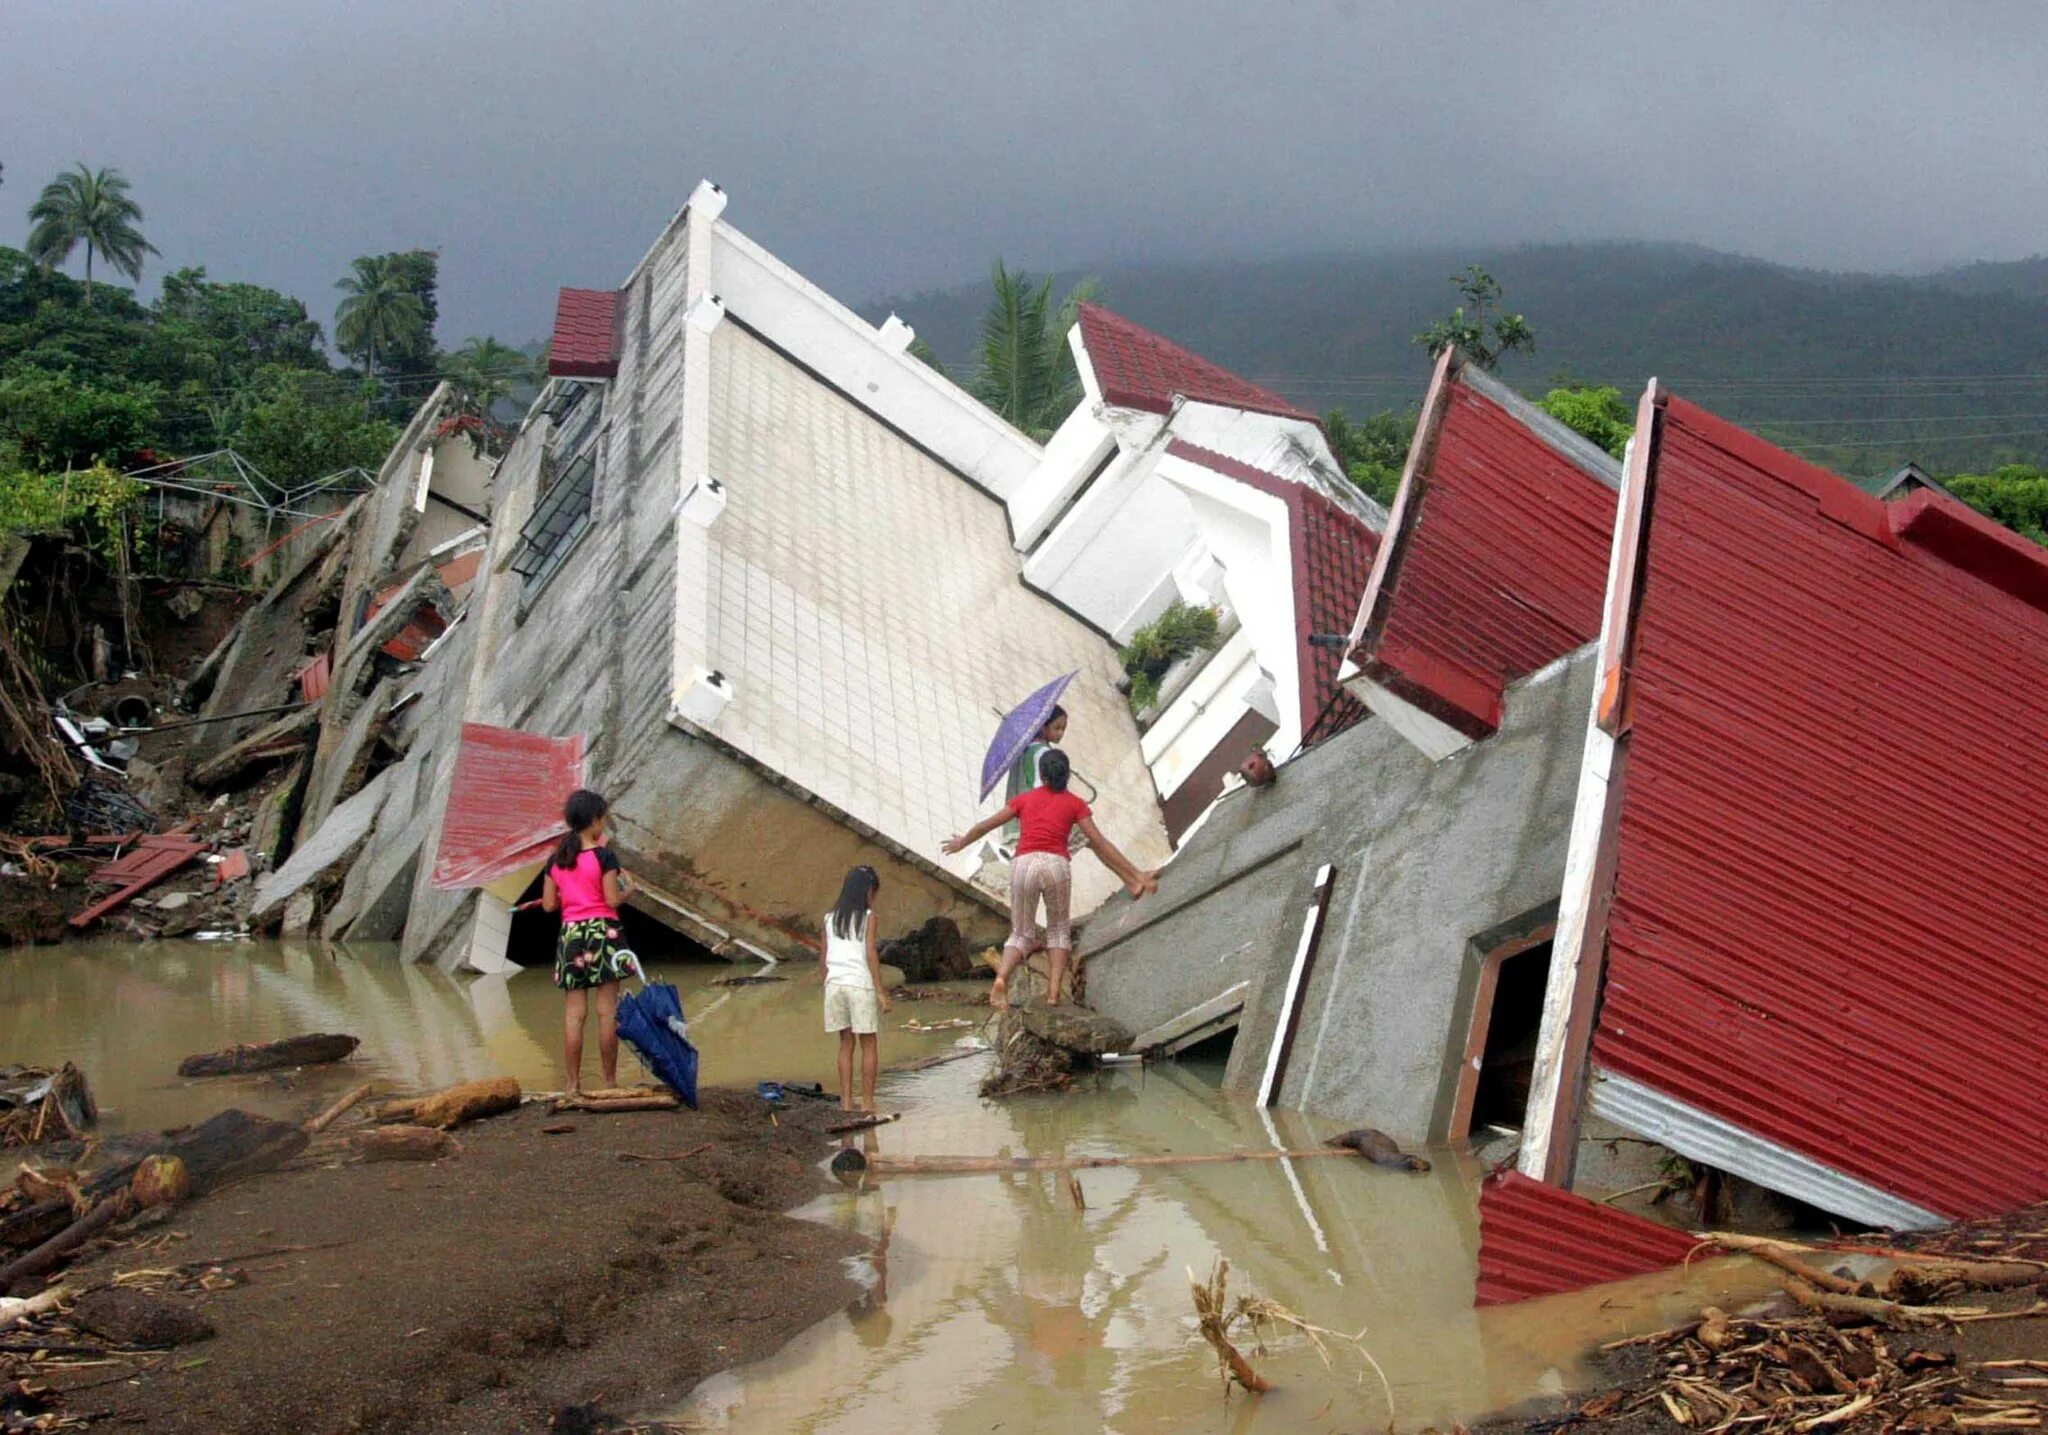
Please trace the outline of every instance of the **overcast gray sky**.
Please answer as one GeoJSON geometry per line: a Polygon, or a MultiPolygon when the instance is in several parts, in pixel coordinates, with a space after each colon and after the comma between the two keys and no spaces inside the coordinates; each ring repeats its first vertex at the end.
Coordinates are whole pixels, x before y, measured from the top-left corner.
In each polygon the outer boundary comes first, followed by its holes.
{"type": "Polygon", "coordinates": [[[328,324],[335,280],[354,254],[418,245],[442,250],[444,343],[481,331],[522,342],[546,331],[557,284],[616,284],[701,176],[726,186],[731,220],[845,300],[974,278],[997,252],[1026,267],[1557,238],[1672,237],[1824,267],[1912,267],[2040,252],[2048,226],[2048,5],[1729,0],[1689,5],[1246,0],[675,3],[436,3],[432,0],[0,0],[0,243],[20,244],[34,190],[77,158],[127,172],[162,254],[144,280],[182,263],[296,292],[328,324]]]}

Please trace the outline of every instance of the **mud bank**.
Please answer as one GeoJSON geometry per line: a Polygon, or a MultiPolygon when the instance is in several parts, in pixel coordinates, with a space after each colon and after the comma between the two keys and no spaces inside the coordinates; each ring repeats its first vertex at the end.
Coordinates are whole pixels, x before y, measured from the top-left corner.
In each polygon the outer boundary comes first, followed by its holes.
{"type": "Polygon", "coordinates": [[[859,1293],[844,1263],[864,1245],[856,1236],[780,1214],[820,1190],[821,1129],[838,1111],[809,1103],[783,1113],[775,1127],[752,1094],[707,1091],[701,1113],[555,1116],[536,1106],[460,1130],[460,1155],[432,1165],[359,1164],[317,1147],[293,1167],[205,1197],[138,1243],[116,1247],[75,1270],[66,1282],[78,1289],[135,1270],[217,1261],[247,1277],[228,1289],[172,1292],[212,1322],[215,1338],[168,1354],[133,1357],[131,1380],[119,1365],[43,1377],[69,1414],[171,1432],[501,1432],[545,1429],[563,1407],[597,1401],[609,1412],[673,1403],[706,1375],[770,1352],[859,1293]],[[621,1153],[678,1156],[663,1162],[621,1161],[621,1153]]]}

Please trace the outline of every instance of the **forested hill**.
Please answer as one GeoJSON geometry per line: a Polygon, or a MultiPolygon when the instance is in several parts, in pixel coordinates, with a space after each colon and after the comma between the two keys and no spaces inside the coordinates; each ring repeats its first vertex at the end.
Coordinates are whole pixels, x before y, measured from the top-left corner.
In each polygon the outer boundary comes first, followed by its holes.
{"type": "MultiPolygon", "coordinates": [[[[1538,336],[1534,355],[1510,357],[1500,372],[1524,391],[1542,392],[1561,380],[1614,385],[1632,400],[1649,377],[1840,472],[1870,476],[1912,457],[1935,471],[1984,470],[2005,462],[2041,462],[2048,453],[2048,260],[1973,265],[1915,277],[1838,274],[1789,268],[1692,246],[1606,243],[1187,265],[1110,266],[1094,270],[1104,303],[1316,410],[1340,407],[1353,417],[1418,403],[1426,378],[1426,357],[1410,342],[1415,332],[1458,302],[1448,277],[1478,262],[1505,287],[1505,308],[1524,314],[1538,336]]],[[[969,362],[988,287],[976,284],[863,306],[872,316],[899,311],[952,368],[969,362]]]]}

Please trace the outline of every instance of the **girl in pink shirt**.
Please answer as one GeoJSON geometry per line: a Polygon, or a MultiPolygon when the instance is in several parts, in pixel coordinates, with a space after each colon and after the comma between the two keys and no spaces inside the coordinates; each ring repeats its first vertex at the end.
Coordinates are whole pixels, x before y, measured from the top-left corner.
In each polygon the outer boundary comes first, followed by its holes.
{"type": "Polygon", "coordinates": [[[617,1086],[618,1041],[616,1027],[619,980],[637,967],[635,955],[622,944],[618,910],[629,884],[617,858],[606,843],[607,802],[596,792],[578,789],[566,801],[564,818],[567,829],[546,869],[541,904],[545,911],[561,913],[562,922],[553,980],[565,993],[565,1059],[568,1093],[579,1093],[583,1038],[589,992],[595,991],[599,1018],[599,1044],[604,1087],[617,1086]]]}

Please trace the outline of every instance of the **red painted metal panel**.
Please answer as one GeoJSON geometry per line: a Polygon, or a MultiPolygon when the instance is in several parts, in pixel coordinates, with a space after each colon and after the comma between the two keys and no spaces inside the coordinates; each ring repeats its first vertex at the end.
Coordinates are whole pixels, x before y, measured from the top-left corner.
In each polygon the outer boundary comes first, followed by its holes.
{"type": "Polygon", "coordinates": [[[310,660],[299,671],[298,680],[303,700],[309,703],[319,701],[326,693],[331,683],[332,675],[332,650],[328,649],[310,660]]]}
{"type": "Polygon", "coordinates": [[[578,378],[614,378],[619,368],[618,296],[616,292],[565,288],[560,290],[547,371],[552,376],[578,378]]]}
{"type": "Polygon", "coordinates": [[[569,794],[583,783],[585,746],[581,735],[553,738],[480,724],[464,724],[431,880],[438,889],[480,887],[541,859],[562,832],[562,807],[569,794]]]}
{"type": "Polygon", "coordinates": [[[1444,393],[1445,408],[1416,517],[1406,537],[1391,591],[1377,598],[1385,613],[1375,638],[1351,654],[1366,677],[1410,698],[1470,736],[1485,737],[1497,728],[1500,692],[1508,684],[1598,637],[1617,493],[1544,440],[1533,428],[1453,376],[1444,393]],[[1460,675],[1454,691],[1439,688],[1444,674],[1460,675]]]}
{"type": "Polygon", "coordinates": [[[1101,306],[1088,303],[1080,306],[1078,321],[1089,360],[1105,400],[1114,405],[1162,414],[1169,412],[1175,394],[1194,401],[1320,423],[1317,416],[1101,306]]]}
{"type": "Polygon", "coordinates": [[[1300,711],[1305,745],[1328,739],[1369,715],[1368,711],[1337,684],[1342,651],[1310,644],[1309,635],[1346,633],[1372,567],[1379,537],[1361,520],[1305,484],[1288,481],[1249,464],[1180,440],[1173,440],[1167,453],[1235,479],[1281,500],[1288,506],[1290,555],[1295,602],[1300,711]]]}
{"type": "Polygon", "coordinates": [[[1482,1187],[1476,1305],[1502,1304],[1592,1286],[1660,1270],[1682,1263],[1702,1245],[1695,1236],[1598,1203],[1509,1170],[1490,1176],[1482,1187]]]}
{"type": "Polygon", "coordinates": [[[1992,541],[1937,494],[1896,505],[1903,537],[1872,527],[1886,507],[1679,399],[1669,400],[1653,465],[1628,684],[1627,776],[1610,841],[1618,845],[1595,1064],[1906,1201],[1953,1218],[1982,1215],[2048,1197],[2048,1088],[2039,1081],[2048,998],[2048,762],[2048,610],[2015,594],[2048,594],[2048,552],[1992,541]]]}
{"type": "Polygon", "coordinates": [[[97,869],[91,878],[95,883],[115,885],[118,890],[86,907],[69,920],[74,927],[84,927],[101,916],[118,908],[189,863],[209,848],[207,841],[176,834],[143,837],[134,848],[97,869]]]}

